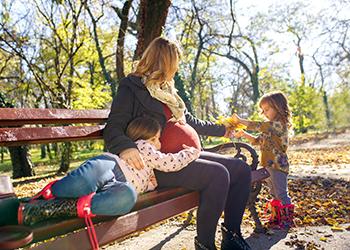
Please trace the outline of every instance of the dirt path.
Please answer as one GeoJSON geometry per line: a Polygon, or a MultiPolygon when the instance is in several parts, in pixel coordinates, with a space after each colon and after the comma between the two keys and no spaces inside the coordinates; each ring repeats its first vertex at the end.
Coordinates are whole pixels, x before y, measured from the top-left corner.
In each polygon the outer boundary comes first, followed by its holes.
{"type": "MultiPolygon", "coordinates": [[[[271,235],[257,234],[252,233],[251,228],[243,228],[244,236],[253,250],[262,250],[271,249],[275,250],[298,249],[302,249],[349,250],[350,248],[350,231],[332,232],[329,226],[319,226],[317,227],[306,227],[298,228],[288,232],[280,230],[276,231],[271,235]],[[306,244],[309,247],[303,248],[306,244]]],[[[137,249],[142,250],[146,249],[155,250],[194,250],[193,239],[196,235],[195,230],[195,226],[192,225],[184,229],[181,224],[175,222],[171,222],[145,232],[140,235],[109,246],[102,249],[115,250],[133,250],[137,249]]],[[[218,229],[217,246],[219,246],[220,231],[218,229]]]]}
{"type": "MultiPolygon", "coordinates": [[[[298,227],[288,232],[284,231],[273,231],[271,235],[261,234],[253,234],[251,226],[243,225],[241,230],[248,242],[254,250],[259,250],[272,249],[276,250],[295,249],[325,249],[350,250],[350,231],[346,230],[339,232],[333,232],[329,226],[298,227]]],[[[196,234],[195,225],[191,225],[186,227],[175,219],[171,219],[159,226],[155,226],[151,229],[138,235],[133,236],[105,247],[102,249],[115,250],[147,250],[145,249],[157,250],[161,249],[166,250],[180,249],[183,250],[194,250],[193,239],[196,234]]],[[[311,162],[310,164],[296,164],[291,166],[290,179],[321,176],[325,178],[340,179],[350,182],[350,162],[338,164],[322,164],[318,165],[311,162]]],[[[324,139],[315,141],[310,141],[297,145],[290,146],[290,150],[295,151],[307,149],[325,149],[335,147],[341,147],[350,145],[350,130],[344,134],[334,135],[324,139]]],[[[217,232],[217,246],[219,246],[221,235],[219,226],[217,232]]],[[[349,227],[349,224],[341,225],[344,228],[349,227]]],[[[350,152],[344,152],[350,154],[350,152]]]]}

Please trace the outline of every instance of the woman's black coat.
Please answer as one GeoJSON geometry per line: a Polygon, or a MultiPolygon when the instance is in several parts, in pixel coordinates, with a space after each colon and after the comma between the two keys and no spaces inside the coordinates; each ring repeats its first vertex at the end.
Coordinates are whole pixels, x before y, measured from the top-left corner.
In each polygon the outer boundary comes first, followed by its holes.
{"type": "MultiPolygon", "coordinates": [[[[124,150],[130,148],[136,148],[135,143],[130,138],[125,135],[126,128],[130,121],[140,116],[150,116],[158,120],[162,127],[164,127],[166,123],[166,118],[163,109],[162,103],[151,96],[139,77],[133,76],[128,76],[121,80],[117,93],[113,100],[111,110],[104,130],[103,135],[108,151],[115,154],[118,154],[124,150]]],[[[225,132],[225,127],[211,122],[199,120],[186,111],[185,114],[186,122],[196,130],[198,134],[212,136],[223,136],[225,132]]]]}

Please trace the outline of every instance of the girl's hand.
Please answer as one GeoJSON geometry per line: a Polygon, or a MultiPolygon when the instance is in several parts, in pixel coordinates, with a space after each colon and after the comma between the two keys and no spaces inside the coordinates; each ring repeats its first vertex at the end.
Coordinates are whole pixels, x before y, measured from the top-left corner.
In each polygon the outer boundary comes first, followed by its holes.
{"type": "Polygon", "coordinates": [[[187,144],[182,144],[183,149],[188,149],[195,150],[199,150],[196,148],[191,146],[185,145],[187,144]]]}
{"type": "Polygon", "coordinates": [[[119,157],[125,161],[126,163],[135,168],[139,170],[143,169],[145,166],[144,162],[137,148],[130,148],[123,151],[119,154],[119,157]]]}
{"type": "Polygon", "coordinates": [[[158,184],[157,183],[157,181],[155,175],[154,177],[153,175],[150,179],[150,181],[155,188],[158,184]]]}
{"type": "Polygon", "coordinates": [[[240,138],[245,136],[245,132],[243,130],[239,130],[234,133],[234,137],[239,139],[240,138]]]}

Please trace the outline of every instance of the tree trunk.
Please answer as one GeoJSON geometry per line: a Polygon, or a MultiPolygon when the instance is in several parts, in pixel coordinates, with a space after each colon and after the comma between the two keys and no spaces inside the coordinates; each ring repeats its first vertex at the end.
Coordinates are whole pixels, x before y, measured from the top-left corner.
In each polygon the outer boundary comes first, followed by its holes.
{"type": "Polygon", "coordinates": [[[6,152],[5,149],[6,148],[0,147],[1,157],[1,163],[5,162],[4,161],[4,153],[6,152]]]}
{"type": "Polygon", "coordinates": [[[326,91],[322,91],[323,97],[323,101],[325,108],[326,117],[327,121],[327,126],[329,129],[332,125],[331,122],[330,111],[329,106],[327,93],[326,91]]]}
{"type": "Polygon", "coordinates": [[[42,144],[40,148],[41,148],[41,159],[47,158],[46,157],[46,145],[42,144]]]}
{"type": "Polygon", "coordinates": [[[8,147],[9,149],[13,170],[13,177],[14,179],[23,177],[34,176],[35,174],[32,163],[30,157],[28,146],[18,146],[14,147],[8,147]]]}
{"type": "Polygon", "coordinates": [[[301,82],[302,86],[305,86],[305,77],[304,60],[304,56],[301,50],[301,45],[300,47],[301,40],[302,39],[298,38],[297,50],[297,54],[299,63],[299,67],[301,75],[301,82]]]}
{"type": "Polygon", "coordinates": [[[52,148],[55,154],[55,158],[56,156],[57,158],[60,153],[60,150],[58,144],[57,143],[53,143],[52,146],[52,148]]]}
{"type": "Polygon", "coordinates": [[[161,1],[157,0],[141,0],[139,5],[138,22],[139,20],[138,26],[139,30],[138,31],[138,41],[136,50],[134,55],[134,59],[139,59],[144,51],[153,39],[160,36],[162,32],[163,27],[165,24],[168,11],[171,1],[169,0],[165,0],[161,1]]]}
{"type": "MultiPolygon", "coordinates": [[[[251,81],[253,90],[253,95],[252,99],[255,105],[258,101],[260,96],[259,89],[259,81],[258,77],[259,69],[252,71],[251,81]]],[[[258,66],[255,67],[258,68],[258,66]]]]}
{"type": "Polygon", "coordinates": [[[47,152],[50,160],[54,159],[53,158],[50,147],[50,144],[47,144],[46,147],[47,152]]]}
{"type": "Polygon", "coordinates": [[[120,26],[118,36],[117,42],[116,57],[116,70],[118,81],[118,82],[125,76],[124,69],[124,49],[125,37],[128,25],[128,19],[129,11],[131,7],[132,3],[132,0],[127,0],[124,4],[123,8],[122,9],[122,14],[120,26]]]}
{"type": "Polygon", "coordinates": [[[61,157],[60,168],[59,167],[58,173],[64,173],[68,172],[69,169],[71,156],[72,146],[71,142],[66,142],[62,144],[62,153],[61,157]]]}
{"type": "Polygon", "coordinates": [[[174,78],[175,84],[175,86],[178,91],[179,96],[181,97],[184,102],[186,106],[186,107],[191,114],[193,110],[192,109],[191,101],[190,100],[188,94],[185,89],[184,83],[179,74],[177,73],[176,73],[174,78]]]}
{"type": "Polygon", "coordinates": [[[213,85],[213,83],[210,83],[211,91],[211,102],[212,108],[213,112],[212,110],[212,116],[213,114],[214,118],[217,118],[218,116],[218,110],[215,98],[215,93],[213,85]]]}

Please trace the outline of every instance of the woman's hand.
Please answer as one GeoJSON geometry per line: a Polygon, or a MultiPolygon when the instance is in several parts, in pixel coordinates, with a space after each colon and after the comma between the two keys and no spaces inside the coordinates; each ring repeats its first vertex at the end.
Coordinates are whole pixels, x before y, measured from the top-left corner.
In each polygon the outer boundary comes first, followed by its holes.
{"type": "Polygon", "coordinates": [[[119,154],[119,157],[124,160],[127,164],[139,170],[143,169],[145,166],[144,162],[140,154],[138,149],[134,148],[130,148],[123,151],[119,154]]]}
{"type": "Polygon", "coordinates": [[[233,127],[226,127],[226,131],[224,135],[224,137],[229,138],[235,137],[234,136],[235,132],[233,127]]]}

